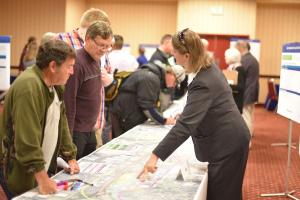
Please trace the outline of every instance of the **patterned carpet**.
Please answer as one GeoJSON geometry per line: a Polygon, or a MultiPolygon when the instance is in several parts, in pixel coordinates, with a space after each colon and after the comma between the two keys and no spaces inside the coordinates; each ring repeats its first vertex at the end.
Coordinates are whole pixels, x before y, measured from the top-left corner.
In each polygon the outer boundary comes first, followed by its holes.
{"type": "MultiPolygon", "coordinates": [[[[257,107],[255,114],[255,122],[254,135],[248,161],[243,188],[243,200],[275,200],[288,199],[284,197],[260,197],[260,193],[280,193],[285,191],[285,177],[287,165],[287,146],[271,147],[272,143],[288,142],[288,120],[272,112],[267,111],[261,107],[257,107]]],[[[293,140],[296,144],[297,150],[293,149],[291,156],[291,164],[288,188],[291,190],[297,190],[294,194],[295,197],[300,198],[300,158],[298,150],[300,130],[300,125],[293,122],[293,140]]],[[[1,189],[0,192],[0,199],[2,200],[6,199],[1,189]]],[[[0,110],[1,112],[1,105],[0,110]]]]}
{"type": "MultiPolygon", "coordinates": [[[[287,165],[287,146],[283,146],[271,147],[272,143],[288,143],[288,124],[289,122],[286,118],[282,117],[275,113],[267,111],[264,108],[260,107],[256,109],[255,116],[255,124],[254,135],[247,165],[243,188],[244,200],[254,200],[258,199],[267,200],[275,199],[273,200],[288,199],[283,197],[258,197],[262,193],[281,193],[285,191],[285,181],[287,165]]],[[[291,158],[291,163],[288,190],[297,190],[294,194],[295,197],[300,198],[300,159],[298,149],[300,128],[299,124],[293,123],[293,142],[295,142],[298,150],[292,149],[291,158]]]]}

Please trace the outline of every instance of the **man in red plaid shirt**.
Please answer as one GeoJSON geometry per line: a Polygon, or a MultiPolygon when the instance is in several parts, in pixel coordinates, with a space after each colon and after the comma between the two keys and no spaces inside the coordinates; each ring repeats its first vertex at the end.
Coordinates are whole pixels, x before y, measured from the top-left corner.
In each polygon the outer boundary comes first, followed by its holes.
{"type": "MultiPolygon", "coordinates": [[[[98,21],[102,21],[107,23],[110,24],[110,22],[108,18],[108,15],[103,11],[99,9],[92,8],[83,13],[83,14],[80,21],[80,27],[72,31],[73,32],[60,33],[57,35],[57,39],[62,40],[64,41],[70,45],[75,49],[79,49],[84,47],[84,45],[85,35],[88,28],[93,22],[98,21]]],[[[104,68],[101,69],[102,79],[101,97],[100,110],[97,122],[95,125],[95,129],[98,129],[101,133],[105,123],[104,110],[105,98],[104,87],[108,85],[113,81],[112,77],[108,75],[104,68]]],[[[98,145],[102,143],[101,141],[101,137],[97,137],[97,141],[98,145]]]]}

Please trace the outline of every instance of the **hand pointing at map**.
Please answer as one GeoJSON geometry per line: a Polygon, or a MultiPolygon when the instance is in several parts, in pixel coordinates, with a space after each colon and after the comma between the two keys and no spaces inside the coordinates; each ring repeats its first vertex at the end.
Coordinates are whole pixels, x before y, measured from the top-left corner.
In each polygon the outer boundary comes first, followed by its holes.
{"type": "Polygon", "coordinates": [[[145,181],[146,180],[148,176],[148,172],[153,173],[157,170],[157,166],[156,166],[158,159],[158,157],[154,154],[152,153],[149,159],[144,166],[144,168],[140,173],[137,178],[141,181],[145,181]]]}

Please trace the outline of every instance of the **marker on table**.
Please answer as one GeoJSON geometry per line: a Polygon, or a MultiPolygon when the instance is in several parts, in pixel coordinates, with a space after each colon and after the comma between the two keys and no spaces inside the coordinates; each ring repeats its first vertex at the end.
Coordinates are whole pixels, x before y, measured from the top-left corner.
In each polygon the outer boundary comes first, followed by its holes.
{"type": "Polygon", "coordinates": [[[57,188],[59,189],[68,190],[68,181],[60,181],[56,183],[57,188]]]}

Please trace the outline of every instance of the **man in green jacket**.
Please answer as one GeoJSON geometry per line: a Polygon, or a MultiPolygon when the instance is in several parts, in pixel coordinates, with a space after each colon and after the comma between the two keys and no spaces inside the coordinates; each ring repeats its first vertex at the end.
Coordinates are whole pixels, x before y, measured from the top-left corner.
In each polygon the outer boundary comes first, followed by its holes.
{"type": "Polygon", "coordinates": [[[63,100],[63,86],[73,72],[73,67],[76,55],[73,49],[63,41],[52,40],[45,43],[39,47],[36,64],[23,72],[15,81],[10,88],[5,98],[4,109],[0,121],[0,158],[1,162],[0,179],[1,185],[9,199],[16,195],[20,194],[38,186],[40,194],[51,194],[56,192],[56,183],[48,177],[55,172],[56,168],[56,161],[59,154],[62,157],[69,163],[70,174],[79,173],[79,167],[76,160],[76,148],[72,141],[67,122],[65,111],[65,106],[63,100]]]}

